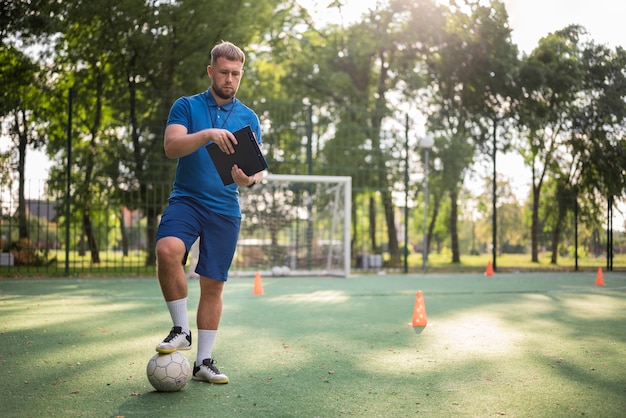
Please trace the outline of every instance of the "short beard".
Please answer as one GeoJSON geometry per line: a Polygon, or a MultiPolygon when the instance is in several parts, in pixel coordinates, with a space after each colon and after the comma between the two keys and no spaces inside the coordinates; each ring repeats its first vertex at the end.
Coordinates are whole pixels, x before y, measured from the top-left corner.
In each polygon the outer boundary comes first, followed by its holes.
{"type": "Polygon", "coordinates": [[[233,98],[234,97],[234,93],[233,95],[224,93],[221,89],[217,88],[213,83],[212,86],[212,90],[216,96],[217,95],[220,98],[224,100],[229,100],[233,98]]]}

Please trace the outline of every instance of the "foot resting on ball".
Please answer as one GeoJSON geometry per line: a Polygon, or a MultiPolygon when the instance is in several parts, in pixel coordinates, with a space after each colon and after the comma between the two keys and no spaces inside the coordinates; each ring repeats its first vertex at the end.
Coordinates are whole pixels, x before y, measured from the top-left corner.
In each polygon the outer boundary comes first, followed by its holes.
{"type": "Polygon", "coordinates": [[[156,347],[156,351],[160,353],[171,353],[178,350],[190,350],[192,342],[191,332],[187,333],[182,331],[182,327],[176,326],[171,329],[171,330],[168,336],[160,343],[156,347]]]}

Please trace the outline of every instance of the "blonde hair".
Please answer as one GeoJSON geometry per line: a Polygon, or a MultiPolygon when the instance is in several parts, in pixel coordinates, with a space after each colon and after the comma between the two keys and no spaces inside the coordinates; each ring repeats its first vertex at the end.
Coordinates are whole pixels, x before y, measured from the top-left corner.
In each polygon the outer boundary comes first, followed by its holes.
{"type": "Polygon", "coordinates": [[[243,64],[245,61],[245,55],[241,49],[232,43],[226,41],[222,41],[212,48],[211,53],[211,63],[212,65],[216,62],[218,58],[225,58],[231,61],[238,61],[243,64]]]}

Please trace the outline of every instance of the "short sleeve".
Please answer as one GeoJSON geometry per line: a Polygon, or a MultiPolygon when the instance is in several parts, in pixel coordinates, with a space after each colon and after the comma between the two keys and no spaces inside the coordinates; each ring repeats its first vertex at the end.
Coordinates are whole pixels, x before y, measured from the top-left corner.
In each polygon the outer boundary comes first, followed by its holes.
{"type": "Polygon", "coordinates": [[[181,97],[175,101],[170,110],[167,122],[167,125],[175,124],[184,125],[189,131],[190,127],[190,106],[189,102],[186,97],[181,97]]]}

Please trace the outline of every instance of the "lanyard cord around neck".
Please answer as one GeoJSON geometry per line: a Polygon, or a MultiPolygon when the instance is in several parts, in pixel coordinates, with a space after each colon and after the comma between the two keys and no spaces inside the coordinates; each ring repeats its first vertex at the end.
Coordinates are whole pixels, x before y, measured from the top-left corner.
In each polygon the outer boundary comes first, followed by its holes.
{"type": "MultiPolygon", "coordinates": [[[[216,107],[216,113],[215,120],[211,110],[212,106],[209,101],[208,95],[210,94],[209,90],[205,93],[205,97],[207,104],[208,110],[212,125],[216,129],[217,115],[219,111],[222,106],[218,105],[216,107]]],[[[219,128],[219,129],[223,128],[231,115],[238,99],[233,98],[232,102],[232,106],[230,108],[226,117],[219,128]]]]}

